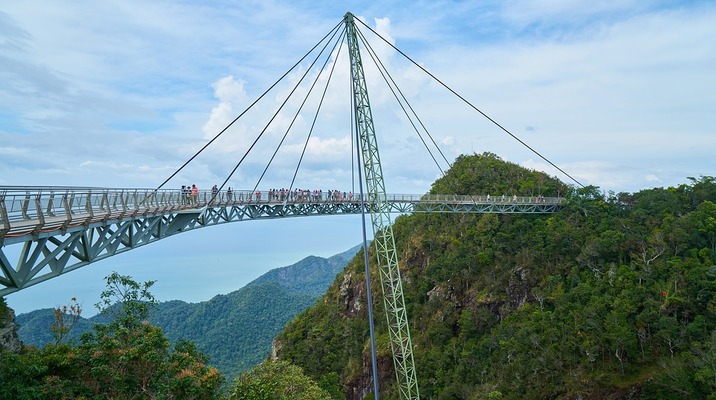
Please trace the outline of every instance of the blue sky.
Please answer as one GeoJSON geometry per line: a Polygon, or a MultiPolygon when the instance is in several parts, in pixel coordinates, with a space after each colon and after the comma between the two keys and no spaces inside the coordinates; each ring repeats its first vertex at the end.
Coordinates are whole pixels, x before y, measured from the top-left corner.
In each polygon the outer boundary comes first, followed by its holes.
{"type": "MultiPolygon", "coordinates": [[[[68,185],[155,188],[300,58],[350,11],[443,81],[582,183],[617,192],[678,185],[690,176],[715,175],[716,121],[716,3],[709,1],[420,1],[416,2],[214,1],[10,1],[0,9],[0,185],[68,185]]],[[[145,280],[157,280],[156,293],[160,299],[204,300],[239,287],[269,269],[290,264],[309,254],[331,256],[360,242],[360,221],[352,216],[288,221],[246,222],[191,232],[93,265],[9,296],[8,303],[20,312],[63,304],[76,295],[90,310],[103,286],[101,278],[114,270],[145,280]],[[243,266],[227,274],[228,263],[243,266]]],[[[450,96],[419,71],[367,35],[449,159],[460,154],[489,151],[525,167],[544,170],[567,181],[543,161],[450,96]]],[[[372,68],[365,66],[388,191],[396,193],[424,193],[439,174],[413,132],[404,124],[372,68]]],[[[350,140],[346,125],[349,96],[338,86],[330,92],[324,124],[315,132],[297,182],[297,187],[350,190],[350,140]]],[[[197,183],[202,189],[223,181],[289,88],[287,84],[278,88],[253,116],[241,121],[169,184],[197,183]]],[[[262,186],[288,186],[303,138],[290,138],[262,186]]],[[[252,186],[275,145],[266,140],[228,183],[238,189],[252,186]]],[[[280,138],[290,118],[285,116],[267,131],[268,139],[280,138]]],[[[304,112],[297,127],[305,130],[313,115],[304,112]]],[[[348,78],[347,68],[338,68],[336,82],[348,78]]]]}

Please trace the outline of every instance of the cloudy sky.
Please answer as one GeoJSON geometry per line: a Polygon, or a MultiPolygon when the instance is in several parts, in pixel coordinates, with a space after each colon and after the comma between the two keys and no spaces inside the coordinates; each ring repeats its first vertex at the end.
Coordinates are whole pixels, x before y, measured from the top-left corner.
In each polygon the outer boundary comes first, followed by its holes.
{"type": "MultiPolygon", "coordinates": [[[[716,3],[709,1],[424,1],[340,2],[292,1],[7,1],[0,9],[0,185],[70,185],[120,187],[157,187],[300,59],[350,11],[451,88],[582,183],[617,192],[677,185],[692,177],[716,174],[713,152],[716,147],[716,3]]],[[[287,265],[309,254],[331,256],[360,242],[360,220],[350,217],[325,217],[290,221],[245,222],[188,233],[90,266],[7,297],[17,312],[66,303],[71,296],[83,297],[89,310],[102,286],[101,278],[115,269],[141,280],[157,280],[158,298],[198,301],[236,289],[268,269],[287,265]]],[[[358,24],[449,160],[460,154],[492,152],[506,160],[566,178],[457,99],[358,24]]],[[[337,66],[295,183],[295,187],[351,190],[351,145],[349,119],[348,69],[345,50],[334,53],[318,84],[319,92],[334,61],[337,66]]],[[[423,193],[440,173],[364,53],[364,61],[388,192],[423,193]]],[[[203,189],[224,181],[308,66],[306,60],[241,120],[167,184],[170,188],[193,182],[203,189]]],[[[260,187],[288,187],[316,110],[308,106],[300,115],[260,187]]],[[[293,117],[292,112],[280,114],[228,183],[243,190],[253,187],[293,117]]],[[[310,70],[306,78],[310,84],[318,72],[310,70]]],[[[294,109],[302,97],[288,103],[294,109]]]]}

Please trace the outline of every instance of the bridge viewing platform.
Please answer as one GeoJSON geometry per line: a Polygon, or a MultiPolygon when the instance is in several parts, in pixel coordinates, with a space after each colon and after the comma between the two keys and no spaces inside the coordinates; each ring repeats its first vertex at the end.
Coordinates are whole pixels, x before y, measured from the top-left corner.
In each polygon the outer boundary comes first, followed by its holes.
{"type": "MultiPolygon", "coordinates": [[[[350,192],[330,191],[255,191],[251,190],[223,191],[199,191],[196,195],[180,190],[126,189],[67,187],[0,187],[0,246],[39,238],[64,234],[98,225],[105,225],[121,221],[160,215],[167,217],[173,214],[194,214],[202,225],[243,220],[322,215],[360,214],[365,203],[365,212],[370,213],[371,198],[364,203],[359,194],[355,195],[350,192]]],[[[393,213],[552,213],[561,209],[563,198],[535,196],[414,194],[393,194],[384,199],[393,213]]]]}
{"type": "Polygon", "coordinates": [[[64,187],[0,187],[0,297],[100,260],[176,234],[199,228],[244,220],[370,213],[380,204],[387,205],[391,213],[524,213],[543,214],[558,212],[563,206],[563,198],[535,196],[455,195],[435,194],[414,195],[404,194],[387,195],[382,199],[362,198],[349,192],[297,191],[288,192],[243,190],[235,191],[199,191],[196,195],[180,190],[128,189],[64,187]]]}

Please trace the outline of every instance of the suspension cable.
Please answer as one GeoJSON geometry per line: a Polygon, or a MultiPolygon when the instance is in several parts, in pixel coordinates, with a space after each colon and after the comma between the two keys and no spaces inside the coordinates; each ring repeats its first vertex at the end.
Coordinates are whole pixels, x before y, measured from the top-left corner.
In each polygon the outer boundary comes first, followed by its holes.
{"type": "MultiPolygon", "coordinates": [[[[351,144],[351,149],[357,148],[358,142],[357,133],[353,130],[356,129],[357,130],[356,124],[354,124],[355,97],[352,93],[353,93],[353,82],[352,77],[349,80],[350,105],[350,120],[349,124],[350,128],[351,144]]],[[[354,156],[353,151],[351,151],[351,189],[353,193],[356,193],[355,181],[356,169],[360,169],[360,160],[358,156],[358,149],[356,151],[355,159],[354,156]]]]}
{"type": "MultiPolygon", "coordinates": [[[[257,188],[271,165],[280,148],[287,137],[290,131],[311,94],[317,82],[330,59],[330,53],[316,75],[314,80],[303,99],[301,104],[296,111],[280,142],[276,147],[272,155],[257,182],[253,190],[257,188]]],[[[334,45],[331,51],[332,53],[343,34],[339,35],[339,39],[334,45]]],[[[315,60],[306,72],[306,74],[308,73],[315,63],[315,60]]],[[[304,152],[308,142],[308,138],[304,146],[304,152]]],[[[321,52],[318,57],[323,53],[321,52]]],[[[309,137],[310,139],[310,132],[309,137]]]]}
{"type": "Polygon", "coordinates": [[[576,183],[581,187],[584,187],[584,185],[561,168],[541,154],[503,126],[489,116],[451,88],[444,83],[434,75],[419,64],[391,43],[365,23],[359,19],[355,19],[361,24],[367,28],[392,48],[432,78],[449,91],[492,123],[528,149],[562,173],[576,183]]]}
{"type": "MultiPolygon", "coordinates": [[[[266,131],[295,92],[300,85],[300,84],[328,46],[333,39],[327,41],[319,53],[301,77],[299,81],[296,83],[291,91],[284,100],[256,138],[222,184],[220,188],[223,188],[233,175],[266,131]]],[[[332,35],[334,38],[339,29],[332,29],[333,33],[332,35]]],[[[258,186],[258,181],[256,185],[252,191],[255,191],[258,186]]],[[[325,36],[321,41],[322,43],[325,39],[325,36]]]]}
{"type": "Polygon", "coordinates": [[[330,70],[328,78],[315,113],[303,148],[292,179],[289,188],[289,192],[292,190],[299,170],[303,160],[309,142],[314,130],[318,116],[322,108],[323,102],[325,100],[326,94],[341,52],[341,46],[339,46],[343,41],[345,37],[345,28],[334,46],[322,68],[313,84],[309,90],[310,93],[320,77],[320,72],[322,72],[330,58],[330,54],[338,47],[338,51],[336,54],[335,60],[330,70]]]}
{"type": "MultiPolygon", "coordinates": [[[[183,169],[226,131],[239,119],[244,115],[268,93],[292,71],[328,37],[330,36],[332,32],[335,33],[342,24],[343,26],[343,20],[335,26],[318,42],[286,72],[276,81],[242,112],[224,128],[191,157],[181,166],[164,181],[158,186],[156,190],[160,189],[183,169]]],[[[222,189],[226,182],[226,181],[222,185],[222,189]]]]}
{"type": "Polygon", "coordinates": [[[445,176],[445,172],[442,168],[417,127],[405,106],[409,108],[413,116],[420,124],[425,132],[432,141],[438,151],[441,155],[449,167],[451,165],[424,125],[415,111],[383,63],[378,57],[376,52],[370,45],[360,30],[356,29],[360,40],[368,50],[368,54],[371,58],[376,66],[386,84],[391,91],[401,109],[421,141],[428,153],[431,157],[443,176],[445,176]]]}
{"type": "MultiPolygon", "coordinates": [[[[368,53],[388,86],[391,90],[396,100],[403,110],[404,113],[423,144],[426,150],[433,160],[444,179],[446,180],[448,185],[456,189],[460,187],[441,167],[424,139],[422,135],[413,122],[402,103],[403,102],[407,105],[413,115],[432,142],[432,143],[440,154],[447,165],[452,168],[452,163],[449,162],[429,131],[422,121],[393,78],[386,67],[382,62],[375,51],[360,30],[356,27],[357,32],[361,41],[368,50],[368,53]],[[401,94],[402,102],[397,96],[393,87],[401,94]],[[386,75],[390,78],[391,83],[386,80],[386,75]]],[[[477,200],[472,196],[474,195],[467,193],[473,204],[477,204],[477,200]]]]}
{"type": "MultiPolygon", "coordinates": [[[[308,91],[287,129],[281,141],[277,147],[263,172],[253,189],[255,191],[269,167],[282,144],[299,115],[302,108],[305,104],[311,93],[315,84],[320,76],[320,73],[324,68],[330,58],[330,53],[316,77],[311,87],[308,91]]],[[[293,89],[288,95],[281,106],[276,112],[264,129],[263,133],[271,123],[298,88],[302,82],[319,59],[325,50],[333,39],[333,36],[330,41],[328,41],[321,51],[307,69],[301,78],[296,84],[293,89]]],[[[335,49],[335,43],[333,48],[335,49]]]]}
{"type": "Polygon", "coordinates": [[[373,302],[371,286],[370,267],[368,255],[368,250],[369,246],[367,238],[367,234],[366,211],[369,206],[366,200],[363,178],[363,170],[362,166],[364,161],[361,157],[360,143],[358,123],[358,118],[356,107],[355,90],[356,92],[353,68],[352,67],[350,72],[351,112],[351,136],[355,135],[355,153],[357,168],[359,192],[360,198],[363,256],[366,286],[366,299],[368,319],[371,354],[371,364],[374,395],[376,400],[380,399],[377,357],[373,311],[373,302]]]}

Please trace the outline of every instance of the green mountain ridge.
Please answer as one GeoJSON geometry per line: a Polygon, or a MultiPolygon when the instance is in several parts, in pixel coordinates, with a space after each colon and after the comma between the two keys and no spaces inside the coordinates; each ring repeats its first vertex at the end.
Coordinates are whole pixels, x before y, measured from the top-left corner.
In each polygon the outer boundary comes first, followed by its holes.
{"type": "Polygon", "coordinates": [[[269,271],[248,284],[247,286],[261,284],[267,282],[277,282],[286,290],[290,292],[309,293],[321,296],[334,280],[336,276],[356,254],[363,245],[358,245],[342,253],[332,256],[327,259],[315,256],[309,256],[300,261],[300,265],[296,264],[287,267],[274,269],[269,271]],[[325,268],[329,268],[328,272],[325,268]]]}
{"type": "MultiPolygon", "coordinates": [[[[211,365],[215,366],[226,376],[231,378],[263,361],[270,352],[273,338],[291,318],[314,303],[326,289],[361,246],[357,246],[340,254],[327,258],[310,256],[292,265],[269,271],[239,290],[223,295],[218,295],[207,301],[196,303],[189,303],[179,300],[161,302],[152,309],[149,322],[161,328],[173,344],[180,339],[190,340],[209,356],[211,365]]],[[[15,321],[19,325],[18,334],[23,343],[39,347],[54,341],[50,328],[55,319],[53,309],[43,309],[17,315],[15,321]]],[[[69,335],[69,339],[77,341],[83,333],[91,331],[93,324],[106,322],[101,314],[87,319],[81,317],[69,335]]]]}
{"type": "MultiPolygon", "coordinates": [[[[567,195],[567,205],[561,212],[552,215],[484,214],[418,214],[398,217],[393,226],[411,332],[421,398],[437,399],[715,399],[716,382],[716,179],[711,177],[690,178],[690,183],[674,188],[651,189],[632,194],[602,193],[597,187],[572,188],[542,173],[528,170],[489,154],[459,157],[447,175],[434,183],[432,193],[480,193],[554,196],[567,195]]],[[[348,400],[361,399],[372,391],[363,265],[356,257],[336,279],[322,299],[290,322],[275,341],[278,358],[299,366],[317,382],[333,382],[327,389],[343,392],[348,400]]],[[[371,266],[381,398],[398,398],[376,266],[371,266]]],[[[369,262],[376,263],[372,248],[369,262]]]]}

